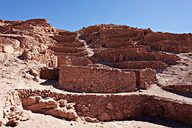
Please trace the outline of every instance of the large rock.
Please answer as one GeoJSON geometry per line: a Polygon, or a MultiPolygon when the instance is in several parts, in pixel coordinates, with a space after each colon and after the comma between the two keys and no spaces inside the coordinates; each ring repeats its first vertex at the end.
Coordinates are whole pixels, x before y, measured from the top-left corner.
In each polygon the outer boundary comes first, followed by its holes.
{"type": "Polygon", "coordinates": [[[20,47],[20,42],[18,40],[9,38],[10,37],[1,37],[0,35],[0,51],[2,51],[6,53],[12,53],[10,54],[14,53],[14,51],[18,50],[20,47]]]}
{"type": "Polygon", "coordinates": [[[10,45],[6,45],[4,46],[3,47],[3,51],[6,53],[10,53],[10,54],[14,53],[14,48],[10,45]]]}

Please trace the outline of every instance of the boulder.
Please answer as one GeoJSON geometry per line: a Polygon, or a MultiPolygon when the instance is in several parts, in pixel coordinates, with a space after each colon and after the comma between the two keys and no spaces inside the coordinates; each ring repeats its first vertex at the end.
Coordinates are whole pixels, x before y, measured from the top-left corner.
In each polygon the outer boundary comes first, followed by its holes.
{"type": "Polygon", "coordinates": [[[3,52],[13,54],[14,52],[14,48],[10,45],[5,45],[3,48],[3,52]]]}
{"type": "Polygon", "coordinates": [[[20,57],[21,59],[26,60],[31,60],[32,58],[32,54],[28,51],[26,50],[25,49],[20,57]]]}
{"type": "Polygon", "coordinates": [[[39,107],[42,109],[44,109],[47,108],[45,109],[50,108],[48,109],[53,108],[57,108],[58,104],[57,103],[54,99],[50,98],[46,98],[48,99],[40,99],[39,102],[39,107]]]}

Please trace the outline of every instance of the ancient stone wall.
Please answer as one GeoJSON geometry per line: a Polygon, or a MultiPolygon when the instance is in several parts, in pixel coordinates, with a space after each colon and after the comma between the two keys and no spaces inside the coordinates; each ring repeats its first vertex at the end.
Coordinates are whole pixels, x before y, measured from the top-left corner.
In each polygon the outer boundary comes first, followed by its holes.
{"type": "Polygon", "coordinates": [[[66,46],[58,46],[60,47],[56,46],[52,46],[51,48],[50,46],[50,49],[56,52],[69,53],[73,53],[80,52],[86,49],[83,48],[79,48],[74,46],[73,47],[69,46],[68,47],[66,46]]]}
{"type": "Polygon", "coordinates": [[[58,66],[60,67],[64,65],[77,65],[86,66],[92,63],[88,58],[82,57],[69,56],[61,55],[56,56],[58,57],[58,66]]]}
{"type": "Polygon", "coordinates": [[[178,34],[166,33],[158,32],[156,33],[152,33],[145,36],[144,39],[146,43],[149,42],[154,42],[166,40],[174,41],[185,42],[191,42],[192,40],[192,34],[178,34]]]}
{"type": "Polygon", "coordinates": [[[126,59],[126,57],[130,56],[135,53],[145,53],[148,49],[147,47],[141,46],[134,46],[136,47],[132,46],[133,47],[129,46],[131,47],[121,48],[114,48],[102,50],[95,52],[94,57],[96,57],[102,60],[109,61],[122,61],[126,59]]]}
{"type": "Polygon", "coordinates": [[[52,38],[56,40],[56,41],[65,43],[74,42],[76,39],[76,33],[73,33],[73,35],[59,35],[52,38]]]}
{"type": "MultiPolygon", "coordinates": [[[[89,94],[85,95],[81,94],[66,94],[51,92],[48,90],[42,90],[44,91],[36,90],[18,90],[20,98],[21,98],[23,105],[24,108],[30,108],[29,102],[23,102],[25,101],[29,101],[30,96],[40,96],[45,99],[51,98],[55,101],[52,102],[57,102],[60,100],[65,100],[69,103],[74,103],[74,109],[78,116],[86,118],[92,118],[96,120],[105,121],[117,120],[132,119],[139,117],[143,115],[147,115],[152,117],[169,119],[181,122],[192,124],[192,105],[190,104],[184,103],[181,101],[176,101],[160,97],[143,94],[138,94],[116,95],[99,95],[89,94]]],[[[43,111],[47,111],[50,109],[46,109],[43,111]]],[[[48,104],[47,104],[48,107],[50,105],[48,104]]],[[[48,113],[43,113],[46,114],[50,114],[48,113]]],[[[44,107],[46,107],[45,103],[44,107]]],[[[41,110],[41,108],[38,109],[41,110]]]]}
{"type": "Polygon", "coordinates": [[[59,81],[59,87],[65,90],[79,92],[125,92],[134,91],[136,88],[136,80],[135,73],[133,72],[126,72],[121,70],[108,68],[94,67],[74,66],[62,66],[61,68],[60,66],[59,81]]]}
{"type": "Polygon", "coordinates": [[[141,69],[150,68],[155,69],[161,71],[159,70],[163,70],[168,67],[168,65],[161,61],[123,61],[121,62],[112,62],[106,63],[107,65],[115,68],[126,69],[141,69]]]}
{"type": "Polygon", "coordinates": [[[148,100],[147,98],[144,103],[145,104],[143,110],[143,114],[149,115],[149,116],[153,117],[157,117],[166,119],[170,119],[176,121],[182,122],[185,123],[192,124],[192,105],[190,104],[184,103],[177,101],[172,100],[159,97],[151,96],[147,96],[148,100]]]}
{"type": "Polygon", "coordinates": [[[142,89],[146,89],[152,85],[153,84],[155,84],[157,79],[156,78],[156,71],[152,69],[147,68],[145,69],[139,70],[139,79],[138,77],[139,83],[139,88],[142,89]]]}
{"type": "Polygon", "coordinates": [[[144,69],[125,69],[125,71],[128,71],[135,72],[136,76],[136,80],[137,88],[140,89],[146,89],[150,87],[152,85],[156,83],[156,70],[148,68],[144,69]]]}
{"type": "Polygon", "coordinates": [[[175,53],[184,53],[191,52],[192,50],[192,43],[188,42],[184,42],[174,41],[167,40],[163,41],[159,41],[154,43],[152,42],[147,44],[152,48],[150,49],[152,49],[160,51],[163,51],[175,53]]]}
{"type": "Polygon", "coordinates": [[[50,68],[44,67],[40,69],[40,78],[43,79],[56,80],[60,79],[59,78],[59,69],[57,68],[50,68]]]}
{"type": "Polygon", "coordinates": [[[167,86],[162,86],[162,89],[176,93],[179,93],[180,94],[192,96],[191,93],[192,95],[192,85],[165,85],[167,86]]]}
{"type": "Polygon", "coordinates": [[[127,61],[160,61],[164,62],[168,64],[176,64],[179,59],[180,58],[175,55],[171,54],[167,54],[160,52],[146,52],[145,50],[141,49],[133,48],[132,50],[128,50],[128,47],[126,52],[126,49],[122,50],[118,50],[118,49],[111,51],[109,50],[98,52],[95,53],[94,56],[96,59],[97,57],[100,62],[110,62],[127,61]]]}

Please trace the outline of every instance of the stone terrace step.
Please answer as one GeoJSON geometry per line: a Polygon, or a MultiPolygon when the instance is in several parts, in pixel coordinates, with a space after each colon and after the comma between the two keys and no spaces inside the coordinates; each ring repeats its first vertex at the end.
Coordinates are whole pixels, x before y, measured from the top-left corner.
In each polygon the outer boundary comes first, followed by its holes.
{"type": "Polygon", "coordinates": [[[62,46],[59,47],[55,46],[51,46],[50,49],[56,52],[69,53],[74,53],[81,52],[87,50],[85,48],[71,47],[62,47],[64,46],[60,47],[62,46]]]}
{"type": "Polygon", "coordinates": [[[162,86],[161,88],[168,91],[180,94],[187,95],[188,95],[192,97],[192,85],[168,85],[166,86],[162,86]]]}
{"type": "Polygon", "coordinates": [[[56,52],[53,53],[57,56],[60,55],[70,56],[83,57],[88,55],[89,53],[86,51],[80,51],[82,52],[70,53],[56,52]]]}
{"type": "Polygon", "coordinates": [[[133,37],[144,36],[144,31],[140,31],[134,30],[132,28],[132,31],[130,31],[131,29],[112,29],[114,30],[108,29],[104,29],[100,32],[101,38],[106,38],[104,39],[109,38],[119,37],[117,38],[122,37],[133,37]]]}
{"type": "Polygon", "coordinates": [[[69,35],[57,35],[59,36],[51,37],[58,42],[74,42],[76,40],[76,36],[78,35],[67,36],[69,35]]]}
{"type": "Polygon", "coordinates": [[[150,68],[158,70],[163,70],[168,67],[168,65],[161,61],[124,61],[122,62],[112,62],[104,63],[107,65],[115,68],[126,69],[141,69],[150,68]]]}
{"type": "Polygon", "coordinates": [[[152,49],[156,50],[169,52],[178,53],[192,52],[192,42],[180,42],[176,41],[164,40],[166,41],[162,41],[147,43],[147,45],[149,45],[152,49]]]}
{"type": "Polygon", "coordinates": [[[113,50],[108,50],[96,52],[94,55],[95,58],[99,58],[97,59],[101,62],[111,62],[128,61],[161,61],[165,62],[165,63],[170,65],[175,64],[177,64],[177,61],[181,60],[177,56],[173,54],[169,54],[161,52],[147,52],[141,49],[137,50],[133,49],[131,50],[127,49],[123,49],[117,50],[119,49],[115,49],[113,50]]]}
{"type": "Polygon", "coordinates": [[[57,55],[58,61],[58,67],[60,67],[64,65],[73,65],[76,66],[74,65],[86,66],[92,63],[88,58],[84,57],[79,57],[71,56],[61,55],[57,55]]]}
{"type": "Polygon", "coordinates": [[[145,42],[155,42],[168,40],[172,41],[185,42],[191,42],[192,40],[192,34],[180,34],[166,33],[156,32],[158,33],[153,33],[149,34],[144,37],[145,42]]]}
{"type": "Polygon", "coordinates": [[[62,46],[71,47],[83,47],[85,44],[82,42],[74,41],[76,42],[58,42],[54,44],[54,46],[58,46],[58,47],[62,46]]]}
{"type": "Polygon", "coordinates": [[[125,47],[129,47],[130,45],[134,45],[135,42],[131,41],[118,41],[120,42],[116,41],[109,41],[103,40],[105,41],[100,40],[102,41],[96,42],[91,43],[90,47],[93,48],[102,48],[100,47],[105,48],[114,48],[125,47]]]}

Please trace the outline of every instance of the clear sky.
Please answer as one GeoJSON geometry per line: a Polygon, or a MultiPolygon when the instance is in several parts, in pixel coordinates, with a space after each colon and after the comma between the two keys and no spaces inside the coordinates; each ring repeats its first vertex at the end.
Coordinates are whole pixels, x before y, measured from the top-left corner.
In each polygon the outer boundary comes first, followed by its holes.
{"type": "Polygon", "coordinates": [[[55,27],[67,30],[74,31],[86,26],[104,23],[105,24],[111,23],[116,24],[124,24],[130,26],[141,28],[150,28],[155,31],[159,31],[181,33],[192,33],[192,0],[1,0],[0,5],[0,19],[13,20],[25,20],[35,18],[44,18],[48,19],[49,23],[55,27]]]}

